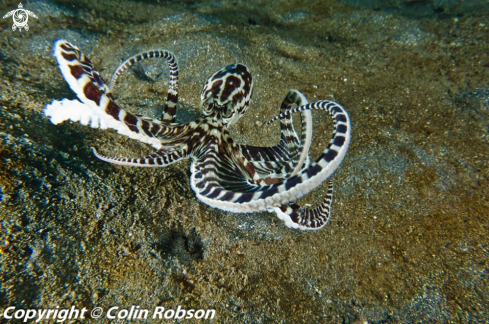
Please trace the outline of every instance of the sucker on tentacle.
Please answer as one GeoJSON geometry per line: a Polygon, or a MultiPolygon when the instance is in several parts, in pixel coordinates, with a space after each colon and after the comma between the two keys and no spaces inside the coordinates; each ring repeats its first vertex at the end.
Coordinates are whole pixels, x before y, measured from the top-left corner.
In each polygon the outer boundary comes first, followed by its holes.
{"type": "Polygon", "coordinates": [[[248,109],[253,89],[253,80],[248,68],[242,64],[230,65],[214,73],[205,84],[201,93],[202,116],[195,121],[183,124],[173,122],[178,98],[178,66],[173,54],[165,50],[150,51],[135,55],[124,62],[117,68],[108,87],[85,55],[68,42],[60,40],[55,43],[54,53],[64,78],[80,100],[55,100],[43,111],[55,125],[68,119],[96,128],[114,128],[121,134],[153,145],[158,151],[147,156],[133,159],[105,157],[93,149],[94,155],[101,160],[119,165],[142,166],[164,166],[186,158],[191,158],[191,185],[199,200],[211,206],[234,212],[275,211],[288,227],[311,230],[322,228],[329,219],[333,193],[333,183],[331,177],[345,156],[350,140],[350,121],[347,112],[337,103],[327,100],[308,103],[304,95],[297,90],[290,90],[281,105],[280,114],[269,122],[280,119],[281,138],[279,144],[271,147],[258,147],[235,144],[227,129],[239,119],[248,109]],[[110,91],[119,76],[137,61],[153,57],[161,57],[166,59],[170,69],[170,86],[162,120],[156,120],[129,113],[116,104],[110,91]],[[326,110],[332,116],[334,124],[333,137],[319,158],[310,165],[308,156],[312,135],[312,123],[311,110],[326,110]],[[301,208],[292,202],[313,190],[328,178],[328,192],[322,204],[315,208],[301,208]],[[301,112],[302,128],[300,139],[293,127],[292,116],[294,112],[301,112]]]}

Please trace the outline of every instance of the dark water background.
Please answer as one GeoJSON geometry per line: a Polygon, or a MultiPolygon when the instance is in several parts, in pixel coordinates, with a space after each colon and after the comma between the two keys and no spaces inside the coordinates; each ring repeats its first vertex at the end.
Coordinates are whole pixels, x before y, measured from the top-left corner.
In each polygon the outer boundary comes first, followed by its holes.
{"type": "MultiPolygon", "coordinates": [[[[489,129],[489,5],[487,1],[438,0],[346,1],[147,1],[30,1],[22,4],[39,18],[29,18],[29,31],[12,31],[12,18],[2,20],[0,35],[0,312],[10,305],[19,308],[122,307],[216,308],[215,323],[480,323],[489,321],[488,135],[489,129]],[[273,213],[233,214],[208,207],[197,200],[189,184],[188,161],[160,169],[143,169],[114,166],[97,160],[90,152],[91,145],[110,156],[139,157],[152,149],[116,134],[70,123],[53,126],[41,111],[52,99],[75,98],[56,66],[51,44],[61,37],[73,43],[89,56],[106,80],[124,58],[146,49],[164,48],[176,53],[181,68],[179,122],[197,119],[200,89],[209,75],[222,66],[243,61],[253,72],[255,89],[251,108],[232,131],[236,142],[254,145],[273,145],[279,140],[278,126],[263,129],[263,124],[276,114],[280,103],[290,87],[303,91],[310,101],[333,98],[344,106],[351,116],[353,129],[349,152],[335,175],[335,197],[331,222],[321,231],[311,233],[288,229],[273,213]]],[[[167,76],[161,61],[139,65],[121,78],[114,93],[119,103],[132,112],[155,116],[165,101],[167,76]]],[[[330,138],[331,125],[325,115],[315,112],[312,157],[317,156],[330,138]]],[[[327,189],[323,186],[298,202],[318,205],[327,189]]],[[[17,1],[1,1],[0,16],[18,7],[17,1]]]]}

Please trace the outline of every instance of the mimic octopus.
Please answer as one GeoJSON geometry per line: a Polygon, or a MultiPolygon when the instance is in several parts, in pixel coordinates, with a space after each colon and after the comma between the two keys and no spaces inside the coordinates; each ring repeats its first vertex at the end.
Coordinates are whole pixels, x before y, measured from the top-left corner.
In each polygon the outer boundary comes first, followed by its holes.
{"type": "Polygon", "coordinates": [[[333,193],[332,175],[343,159],[349,146],[351,126],[349,116],[343,107],[334,101],[324,100],[309,103],[303,94],[297,90],[291,89],[281,104],[280,113],[265,125],[278,119],[280,123],[281,137],[277,146],[261,147],[236,144],[230,136],[228,128],[241,118],[249,107],[253,89],[253,80],[249,69],[243,64],[233,64],[219,70],[210,76],[202,88],[200,99],[201,117],[189,123],[177,123],[175,119],[178,97],[178,65],[175,57],[171,52],[164,50],[147,51],[133,56],[121,64],[114,73],[108,87],[88,58],[75,46],[64,40],[57,40],[54,46],[54,55],[65,80],[80,100],[53,100],[43,111],[54,125],[69,120],[100,129],[111,128],[126,136],[153,145],[158,151],[142,158],[115,158],[103,156],[93,149],[95,156],[104,161],[120,165],[154,167],[165,166],[187,158],[191,159],[191,186],[199,200],[213,207],[232,212],[250,212],[267,211],[274,212],[288,227],[306,230],[316,230],[325,226],[329,219],[333,193]],[[168,64],[170,77],[167,97],[160,120],[133,114],[123,109],[115,101],[111,91],[118,77],[136,62],[151,58],[164,58],[168,64]],[[311,110],[326,110],[333,119],[334,131],[330,142],[315,162],[310,163],[308,155],[312,136],[312,121],[311,110]],[[292,203],[321,185],[327,179],[328,189],[326,197],[320,206],[313,208],[304,208],[292,203]],[[302,123],[301,137],[294,130],[292,114],[300,111],[302,123]]]}

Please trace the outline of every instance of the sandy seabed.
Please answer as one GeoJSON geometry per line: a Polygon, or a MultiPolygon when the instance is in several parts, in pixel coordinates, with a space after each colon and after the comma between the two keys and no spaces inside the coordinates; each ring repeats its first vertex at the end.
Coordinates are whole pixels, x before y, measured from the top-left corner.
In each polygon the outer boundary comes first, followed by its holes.
{"type": "MultiPolygon", "coordinates": [[[[29,31],[11,31],[12,19],[3,19],[0,34],[0,277],[0,312],[13,305],[18,309],[87,308],[87,313],[100,306],[105,314],[112,307],[150,309],[215,309],[214,323],[476,323],[489,321],[488,237],[489,29],[488,8],[465,12],[437,1],[399,1],[397,6],[384,8],[381,3],[356,8],[355,1],[83,1],[30,1],[23,5],[39,17],[29,19],[29,31]],[[266,146],[277,144],[279,137],[278,123],[264,129],[263,124],[278,113],[280,103],[290,88],[300,89],[310,101],[335,98],[350,114],[353,129],[350,149],[334,177],[335,191],[331,221],[319,232],[304,232],[289,229],[272,213],[236,214],[214,209],[198,201],[189,184],[189,161],[157,169],[121,167],[101,162],[91,154],[91,145],[108,156],[137,157],[150,153],[152,148],[114,133],[70,123],[53,126],[41,111],[53,99],[74,98],[52,56],[53,41],[62,38],[71,42],[87,54],[106,80],[123,59],[143,50],[164,48],[176,53],[180,66],[179,108],[177,121],[187,122],[199,117],[199,93],[206,79],[216,70],[233,62],[244,62],[253,73],[255,89],[250,109],[231,131],[237,143],[266,146]]],[[[116,99],[128,111],[156,117],[165,101],[168,77],[163,61],[140,64],[121,77],[113,92],[116,99]]],[[[314,112],[314,139],[310,158],[315,159],[329,141],[333,127],[326,113],[314,112]]],[[[319,205],[326,192],[325,184],[297,203],[319,205]]],[[[17,8],[16,1],[4,1],[0,6],[0,15],[17,8]]],[[[174,319],[167,322],[192,322],[185,319],[174,319]]],[[[98,322],[115,322],[103,316],[98,322]]]]}

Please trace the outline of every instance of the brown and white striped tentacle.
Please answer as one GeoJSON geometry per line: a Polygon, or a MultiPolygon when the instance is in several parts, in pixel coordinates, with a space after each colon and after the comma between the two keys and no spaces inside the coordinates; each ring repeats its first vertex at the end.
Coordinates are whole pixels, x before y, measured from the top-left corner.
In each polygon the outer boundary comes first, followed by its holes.
{"type": "Polygon", "coordinates": [[[143,60],[153,58],[163,58],[167,61],[169,69],[169,86],[167,94],[167,98],[161,119],[162,121],[173,122],[175,121],[176,112],[176,108],[178,100],[178,77],[179,73],[177,60],[173,53],[163,49],[156,50],[152,50],[136,54],[125,61],[115,70],[112,76],[109,87],[112,90],[118,77],[136,63],[143,60]]]}
{"type": "MultiPolygon", "coordinates": [[[[216,138],[208,143],[206,149],[201,151],[203,153],[194,155],[191,167],[192,176],[191,185],[200,200],[199,193],[210,199],[216,198],[220,189],[224,188],[231,193],[238,192],[248,192],[266,184],[256,172],[252,166],[237,150],[235,151],[231,143],[216,138]],[[218,187],[217,191],[211,192],[218,187]]],[[[221,205],[219,208],[223,209],[221,205]]]]}
{"type": "Polygon", "coordinates": [[[147,156],[139,158],[119,158],[107,157],[100,154],[92,147],[93,154],[98,158],[103,161],[115,164],[128,166],[151,167],[162,167],[174,163],[178,161],[189,157],[186,147],[182,149],[178,150],[174,150],[169,152],[164,152],[163,150],[159,150],[147,156]]]}
{"type": "MultiPolygon", "coordinates": [[[[343,107],[332,101],[325,100],[308,104],[291,110],[286,113],[315,109],[327,111],[332,116],[334,125],[334,133],[331,141],[317,160],[305,169],[300,171],[297,175],[268,186],[255,186],[248,187],[244,184],[249,184],[249,180],[244,174],[240,174],[218,159],[214,161],[213,168],[219,171],[219,177],[208,178],[202,171],[206,164],[206,159],[194,159],[191,166],[191,184],[198,198],[208,205],[233,212],[273,211],[276,207],[280,207],[300,198],[319,186],[335,172],[347,152],[350,140],[350,119],[343,107]],[[232,190],[229,186],[230,181],[235,188],[240,184],[243,190],[232,190]],[[230,180],[222,181],[225,177],[230,180]]],[[[282,113],[273,120],[283,117],[282,113]]]]}
{"type": "Polygon", "coordinates": [[[90,123],[91,127],[110,128],[115,129],[119,133],[140,141],[150,144],[159,149],[162,145],[162,140],[175,138],[179,134],[185,133],[189,125],[173,124],[131,114],[118,106],[114,101],[109,89],[93,66],[89,59],[75,46],[64,40],[58,40],[55,44],[54,54],[64,78],[81,102],[74,100],[68,100],[54,101],[45,108],[44,113],[51,118],[52,123],[59,123],[66,120],[76,121],[85,124],[90,123]]]}
{"type": "Polygon", "coordinates": [[[303,208],[298,205],[293,203],[280,206],[275,208],[275,211],[278,217],[285,222],[286,226],[292,228],[306,230],[318,230],[324,227],[329,220],[331,212],[331,207],[333,199],[333,180],[330,176],[328,180],[328,190],[326,196],[321,205],[315,208],[303,208]]]}
{"type": "MultiPolygon", "coordinates": [[[[317,230],[325,226],[329,218],[333,195],[333,181],[330,177],[328,183],[329,183],[328,192],[324,200],[320,206],[315,208],[303,208],[295,204],[282,205],[281,207],[276,207],[275,211],[278,217],[284,221],[288,227],[296,228],[317,230]]],[[[312,140],[312,117],[311,110],[301,110],[302,122],[302,138],[301,145],[298,150],[301,150],[300,158],[297,162],[296,166],[291,175],[292,176],[298,173],[309,151],[312,140]],[[304,116],[305,111],[309,114],[304,116]]],[[[298,90],[290,90],[282,105],[281,113],[286,115],[280,118],[281,125],[291,114],[286,112],[290,110],[293,103],[296,103],[298,107],[305,105],[308,102],[303,103],[299,96],[304,96],[298,90]],[[285,108],[285,104],[289,103],[285,108]]]]}
{"type": "MultiPolygon", "coordinates": [[[[312,114],[310,110],[303,110],[301,113],[301,140],[298,139],[298,136],[293,126],[292,114],[287,114],[282,118],[280,119],[282,140],[287,144],[291,156],[295,165],[293,170],[287,177],[295,176],[302,168],[305,161],[308,166],[308,155],[312,140],[312,130],[313,126],[312,121],[312,114]]],[[[299,91],[291,88],[281,104],[281,112],[285,113],[291,109],[292,105],[303,106],[309,103],[304,95],[299,91]]]]}
{"type": "MultiPolygon", "coordinates": [[[[279,144],[271,147],[259,147],[240,145],[241,153],[252,163],[255,168],[264,178],[269,177],[275,179],[285,179],[297,174],[303,168],[309,166],[309,159],[308,155],[312,139],[312,115],[310,110],[305,110],[301,112],[302,131],[300,139],[295,130],[293,124],[292,114],[286,114],[280,120],[281,138],[279,144]]],[[[302,106],[309,102],[299,90],[291,89],[282,102],[280,111],[284,113],[289,110],[293,105],[302,106]]]]}

